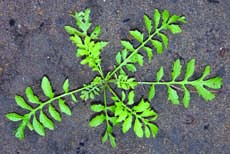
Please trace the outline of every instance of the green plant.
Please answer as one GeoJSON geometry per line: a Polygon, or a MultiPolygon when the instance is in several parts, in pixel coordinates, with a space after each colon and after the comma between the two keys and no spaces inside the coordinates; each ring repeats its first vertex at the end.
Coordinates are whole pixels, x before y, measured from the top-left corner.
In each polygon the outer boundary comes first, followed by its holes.
{"type": "Polygon", "coordinates": [[[96,96],[103,95],[103,101],[99,103],[92,103],[90,109],[96,113],[88,124],[92,127],[96,127],[104,123],[105,125],[105,130],[102,136],[102,143],[109,139],[112,147],[117,146],[113,132],[114,127],[120,125],[124,134],[133,127],[135,134],[140,138],[144,137],[149,138],[151,134],[154,138],[159,130],[155,123],[158,115],[152,108],[150,103],[154,97],[155,93],[155,87],[158,85],[163,85],[167,87],[168,95],[168,99],[175,105],[180,104],[179,97],[177,93],[178,87],[184,94],[182,100],[185,108],[189,107],[190,97],[190,88],[186,86],[192,86],[196,89],[198,94],[202,96],[206,101],[211,100],[216,96],[206,88],[220,89],[222,84],[222,79],[218,77],[206,79],[210,72],[210,67],[206,66],[203,73],[200,78],[192,80],[189,78],[193,75],[195,68],[195,60],[193,59],[188,62],[183,80],[177,80],[181,73],[182,68],[179,59],[175,61],[172,67],[171,80],[167,81],[162,80],[165,71],[162,66],[157,73],[154,81],[137,81],[132,75],[136,72],[137,68],[144,65],[144,57],[145,51],[150,64],[155,49],[157,54],[161,54],[168,45],[168,38],[164,31],[169,30],[174,34],[182,32],[179,24],[186,22],[184,16],[171,15],[171,17],[166,9],[161,14],[156,8],[153,15],[154,20],[144,14],[144,20],[147,31],[147,35],[137,30],[130,31],[130,34],[140,43],[136,46],[132,45],[129,41],[122,40],[121,44],[124,48],[116,53],[116,63],[113,70],[105,74],[101,66],[101,60],[100,56],[102,49],[109,43],[104,41],[99,41],[100,30],[100,26],[96,26],[90,34],[89,30],[91,26],[90,17],[90,10],[86,9],[85,11],[76,13],[72,15],[76,21],[77,29],[70,26],[65,26],[65,30],[70,34],[70,40],[77,46],[76,56],[81,58],[81,65],[88,65],[91,69],[97,73],[92,82],[83,85],[81,88],[69,90],[69,79],[65,80],[63,84],[63,94],[55,94],[50,82],[46,76],[42,77],[41,87],[47,100],[43,101],[34,94],[31,87],[27,87],[25,91],[27,101],[22,97],[16,94],[15,98],[17,105],[26,110],[26,114],[9,113],[5,116],[12,121],[21,121],[16,131],[15,136],[20,139],[24,139],[24,130],[26,127],[42,136],[45,136],[45,128],[52,130],[54,129],[54,124],[52,120],[61,121],[61,112],[71,116],[71,111],[65,101],[65,97],[69,97],[76,103],[78,99],[87,100],[94,100],[96,96]],[[146,99],[136,95],[135,90],[139,85],[149,86],[149,91],[146,99]],[[49,111],[45,112],[46,108],[49,111]]]}

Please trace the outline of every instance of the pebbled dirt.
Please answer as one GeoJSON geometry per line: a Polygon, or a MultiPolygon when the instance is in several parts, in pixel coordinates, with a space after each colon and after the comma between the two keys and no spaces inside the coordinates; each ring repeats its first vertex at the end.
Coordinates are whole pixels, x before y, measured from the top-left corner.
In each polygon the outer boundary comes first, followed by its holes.
{"type": "Polygon", "coordinates": [[[115,0],[38,0],[34,1],[24,0],[0,0],[0,129],[0,154],[103,154],[151,154],[155,153],[164,154],[195,154],[199,153],[212,154],[228,154],[230,150],[230,94],[230,37],[229,33],[230,27],[230,0],[201,0],[197,1],[177,0],[145,0],[115,0]],[[26,86],[31,85],[37,94],[42,94],[40,87],[40,81],[43,75],[49,76],[57,92],[61,92],[61,84],[67,76],[72,84],[71,88],[77,87],[91,80],[94,75],[87,67],[79,65],[79,60],[74,57],[75,48],[68,39],[68,34],[63,30],[63,25],[74,25],[74,21],[68,14],[73,11],[91,8],[92,14],[91,18],[94,25],[100,24],[102,28],[102,39],[110,41],[109,45],[103,53],[102,58],[105,72],[113,66],[116,52],[121,48],[118,40],[129,37],[128,30],[133,28],[144,29],[143,18],[144,13],[151,15],[154,9],[168,9],[171,13],[182,14],[186,16],[188,23],[183,26],[183,33],[173,36],[169,34],[170,39],[169,48],[161,55],[154,56],[152,63],[146,65],[135,75],[145,80],[151,80],[159,67],[163,65],[169,75],[170,66],[175,59],[179,58],[185,61],[196,57],[197,69],[197,77],[207,64],[212,66],[212,76],[220,75],[223,79],[224,85],[221,91],[217,93],[216,99],[208,103],[194,93],[191,97],[191,103],[189,109],[184,109],[183,105],[174,106],[167,100],[165,88],[159,87],[156,97],[151,104],[159,114],[158,124],[160,129],[156,139],[138,139],[131,130],[126,134],[122,134],[121,130],[116,128],[117,148],[113,149],[109,143],[101,144],[100,137],[105,127],[91,128],[87,124],[92,114],[89,110],[89,102],[81,102],[76,105],[69,102],[73,112],[73,116],[64,116],[62,122],[55,122],[55,131],[47,131],[46,137],[41,137],[34,133],[26,130],[24,140],[20,141],[12,135],[18,124],[7,121],[5,114],[12,111],[23,112],[15,105],[14,98],[15,94],[23,95],[26,86]]]}

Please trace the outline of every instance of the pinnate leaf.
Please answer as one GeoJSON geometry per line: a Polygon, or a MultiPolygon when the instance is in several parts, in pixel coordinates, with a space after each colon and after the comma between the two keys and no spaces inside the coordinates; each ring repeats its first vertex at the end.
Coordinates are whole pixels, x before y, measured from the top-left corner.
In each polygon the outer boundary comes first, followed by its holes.
{"type": "Polygon", "coordinates": [[[204,81],[204,85],[210,88],[217,89],[221,88],[222,82],[222,78],[220,77],[214,77],[216,78],[209,79],[204,81]]]}
{"type": "Polygon", "coordinates": [[[8,120],[13,121],[18,121],[23,120],[23,116],[20,115],[16,113],[8,113],[6,116],[8,120]]]}
{"type": "Polygon", "coordinates": [[[162,43],[160,41],[156,40],[151,40],[153,46],[157,49],[157,53],[160,54],[162,53],[163,49],[162,43]]]}
{"type": "Polygon", "coordinates": [[[121,44],[127,49],[131,51],[134,51],[135,50],[133,46],[130,42],[126,41],[122,40],[124,41],[121,41],[121,44]]]}
{"type": "Polygon", "coordinates": [[[152,22],[150,18],[146,15],[144,15],[144,19],[147,31],[148,31],[148,34],[150,34],[152,30],[152,22]]]}
{"type": "Polygon", "coordinates": [[[142,125],[139,119],[137,117],[135,120],[134,127],[134,131],[137,136],[141,138],[143,137],[143,132],[142,125]]]}
{"type": "Polygon", "coordinates": [[[66,79],[63,85],[63,89],[65,93],[68,93],[69,89],[69,81],[70,80],[66,79]]]}
{"type": "Polygon", "coordinates": [[[109,136],[110,142],[112,147],[115,148],[116,146],[116,141],[115,137],[111,134],[109,134],[109,136]]]}
{"type": "Polygon", "coordinates": [[[91,110],[95,112],[100,112],[104,110],[105,108],[103,105],[99,104],[94,104],[90,106],[91,110]]]}
{"type": "Polygon", "coordinates": [[[149,108],[150,106],[150,104],[149,103],[144,101],[144,99],[142,99],[138,105],[133,107],[133,109],[137,112],[142,112],[149,108]]]}
{"type": "Polygon", "coordinates": [[[148,47],[147,48],[146,46],[142,48],[147,52],[148,60],[149,64],[151,61],[153,56],[152,49],[148,47]]]}
{"type": "Polygon", "coordinates": [[[187,63],[185,76],[185,80],[187,80],[193,75],[195,68],[195,59],[190,60],[188,63],[187,63]]]}
{"type": "Polygon", "coordinates": [[[154,98],[155,94],[155,86],[153,84],[150,88],[148,95],[148,101],[150,101],[154,98]]]}
{"type": "Polygon", "coordinates": [[[169,12],[166,10],[164,10],[162,14],[162,16],[163,24],[167,23],[169,16],[169,12]]]}
{"type": "Polygon", "coordinates": [[[137,30],[133,30],[135,31],[130,31],[130,34],[136,39],[140,42],[143,42],[144,36],[145,35],[137,30]]]}
{"type": "Polygon", "coordinates": [[[157,73],[157,82],[159,82],[163,76],[164,75],[164,71],[163,67],[160,67],[159,71],[157,73]]]}
{"type": "Polygon", "coordinates": [[[46,76],[44,76],[42,80],[41,87],[44,93],[47,97],[52,98],[54,97],[54,93],[52,92],[52,88],[50,82],[46,76]]]}
{"type": "Polygon", "coordinates": [[[179,98],[177,94],[176,90],[172,89],[169,85],[168,88],[168,99],[171,100],[174,105],[178,105],[179,103],[179,98]]]}
{"type": "Polygon", "coordinates": [[[145,134],[146,138],[149,138],[150,136],[150,131],[148,127],[148,126],[145,125],[144,129],[145,127],[144,131],[145,129],[145,134]]]}
{"type": "Polygon", "coordinates": [[[122,127],[122,132],[125,133],[131,128],[132,124],[132,115],[131,114],[127,116],[129,117],[125,119],[123,124],[122,127]]]}
{"type": "Polygon", "coordinates": [[[116,56],[116,60],[117,64],[120,64],[121,62],[121,53],[119,51],[116,56]]]}
{"type": "Polygon", "coordinates": [[[158,127],[154,124],[150,124],[152,123],[148,124],[149,127],[152,133],[153,138],[155,138],[158,131],[158,127]]]}
{"type": "Polygon", "coordinates": [[[93,39],[97,39],[100,34],[101,29],[100,26],[96,26],[92,33],[91,33],[90,37],[93,39]]]}
{"type": "Polygon", "coordinates": [[[27,104],[21,96],[16,95],[15,98],[15,102],[16,100],[17,105],[24,109],[31,110],[32,110],[32,107],[27,104]]]}
{"type": "Polygon", "coordinates": [[[105,115],[103,114],[99,114],[101,115],[98,115],[92,119],[91,119],[89,124],[91,128],[92,127],[96,127],[103,123],[103,122],[105,119],[105,115]]]}
{"type": "Polygon", "coordinates": [[[34,129],[39,135],[44,136],[45,136],[45,132],[44,128],[41,123],[37,120],[35,116],[34,116],[32,124],[33,124],[33,127],[34,129]]]}
{"type": "Polygon", "coordinates": [[[49,112],[50,114],[55,120],[60,121],[61,121],[61,119],[60,115],[52,105],[49,105],[49,112]]]}
{"type": "Polygon", "coordinates": [[[39,120],[42,124],[43,126],[51,130],[55,129],[54,128],[53,122],[44,114],[42,110],[40,112],[39,120]]]}
{"type": "Polygon", "coordinates": [[[168,38],[165,34],[161,33],[157,34],[160,36],[162,40],[165,47],[166,48],[168,48],[168,38]]]}
{"type": "Polygon", "coordinates": [[[155,29],[157,29],[158,28],[161,16],[158,10],[156,9],[155,8],[154,15],[155,29]]]}
{"type": "Polygon", "coordinates": [[[137,69],[136,68],[134,64],[127,64],[125,65],[127,69],[131,72],[136,72],[137,69]]]}
{"type": "Polygon", "coordinates": [[[131,105],[134,103],[134,98],[135,94],[134,91],[130,91],[132,92],[129,92],[128,97],[128,103],[126,104],[131,105]]]}
{"type": "Polygon", "coordinates": [[[172,75],[172,79],[174,80],[180,75],[182,66],[181,67],[180,60],[178,59],[174,62],[173,66],[172,75]]]}
{"type": "Polygon", "coordinates": [[[195,84],[197,85],[194,85],[197,90],[199,95],[200,95],[207,101],[211,100],[215,98],[215,95],[211,92],[206,89],[201,85],[199,84],[195,84]]]}
{"type": "Polygon", "coordinates": [[[172,24],[173,25],[168,25],[168,27],[173,34],[181,33],[182,31],[180,27],[178,25],[172,24]]]}
{"type": "Polygon", "coordinates": [[[68,115],[71,115],[71,111],[69,107],[66,105],[64,100],[60,99],[59,100],[59,104],[58,102],[60,110],[60,111],[68,115]]]}
{"type": "Polygon", "coordinates": [[[183,87],[184,91],[183,102],[185,108],[188,108],[190,101],[190,93],[184,85],[183,87]]]}
{"type": "Polygon", "coordinates": [[[41,103],[40,102],[37,96],[35,96],[31,87],[27,87],[26,90],[26,92],[25,92],[29,102],[37,104],[41,103]]]}
{"type": "Polygon", "coordinates": [[[77,100],[74,94],[71,94],[71,99],[75,102],[77,102],[77,100]]]}

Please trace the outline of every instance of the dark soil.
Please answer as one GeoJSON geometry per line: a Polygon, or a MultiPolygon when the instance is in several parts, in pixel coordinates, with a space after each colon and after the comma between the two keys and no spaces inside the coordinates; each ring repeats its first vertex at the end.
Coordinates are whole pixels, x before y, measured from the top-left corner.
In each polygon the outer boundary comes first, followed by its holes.
{"type": "Polygon", "coordinates": [[[67,0],[0,0],[0,127],[0,154],[113,154],[169,154],[195,154],[199,153],[206,154],[230,154],[230,149],[230,66],[230,0],[224,0],[150,0],[146,1],[140,0],[67,0]],[[156,71],[162,64],[169,75],[170,66],[175,59],[180,58],[186,61],[192,58],[196,58],[197,68],[197,76],[201,73],[204,66],[208,64],[212,66],[212,76],[220,75],[224,82],[223,88],[217,94],[216,99],[207,103],[196,94],[192,94],[191,103],[189,109],[184,109],[183,105],[173,106],[167,99],[165,88],[159,87],[157,95],[152,104],[159,114],[158,124],[160,131],[155,139],[140,139],[135,136],[132,130],[125,134],[116,128],[117,148],[113,149],[108,142],[104,145],[100,141],[101,133],[105,130],[103,126],[93,129],[87,125],[92,114],[89,108],[89,102],[81,102],[76,105],[68,103],[72,108],[73,116],[64,116],[62,122],[55,122],[56,127],[54,131],[47,131],[46,137],[41,137],[26,128],[24,141],[20,141],[14,137],[13,132],[18,125],[5,119],[5,114],[13,111],[24,112],[15,105],[14,94],[24,95],[25,88],[30,84],[36,92],[41,95],[40,82],[43,75],[49,76],[57,92],[61,92],[61,84],[67,76],[72,84],[72,89],[90,81],[94,75],[86,66],[81,66],[75,56],[75,48],[68,39],[68,35],[64,30],[63,25],[74,25],[74,20],[69,16],[69,12],[83,10],[90,7],[92,13],[92,23],[102,25],[102,39],[111,41],[102,56],[104,69],[109,70],[113,65],[116,52],[120,48],[119,39],[129,37],[128,30],[133,28],[144,29],[142,17],[144,13],[151,14],[156,7],[161,10],[168,9],[171,13],[182,14],[186,16],[188,23],[183,26],[183,33],[176,35],[169,34],[170,39],[169,48],[161,55],[155,56],[151,64],[147,64],[136,75],[146,80],[153,78],[156,71]]]}

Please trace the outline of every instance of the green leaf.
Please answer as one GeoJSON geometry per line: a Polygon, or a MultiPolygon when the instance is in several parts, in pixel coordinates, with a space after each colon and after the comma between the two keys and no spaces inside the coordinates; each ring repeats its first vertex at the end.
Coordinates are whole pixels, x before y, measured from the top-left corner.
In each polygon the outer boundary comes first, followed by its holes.
{"type": "Polygon", "coordinates": [[[185,108],[188,108],[190,101],[190,93],[184,85],[183,87],[184,91],[183,102],[185,108]]]}
{"type": "Polygon", "coordinates": [[[125,119],[123,124],[122,125],[122,132],[125,133],[131,128],[132,124],[132,115],[131,114],[127,116],[129,117],[125,119]]]}
{"type": "Polygon", "coordinates": [[[50,103],[49,107],[49,111],[50,115],[56,120],[59,121],[61,121],[61,119],[60,115],[52,105],[50,103]]]}
{"type": "Polygon", "coordinates": [[[58,102],[60,110],[60,111],[68,115],[71,115],[71,111],[69,107],[66,105],[64,100],[60,99],[59,100],[59,104],[58,102]]]}
{"type": "Polygon", "coordinates": [[[71,99],[75,102],[77,102],[77,100],[74,94],[71,94],[71,99]]]}
{"type": "Polygon", "coordinates": [[[169,86],[168,87],[168,99],[171,100],[174,105],[178,105],[179,103],[179,98],[176,91],[169,86]]]}
{"type": "Polygon", "coordinates": [[[172,15],[168,21],[168,24],[171,24],[177,22],[177,21],[180,17],[181,16],[173,15],[172,15]]]}
{"type": "Polygon", "coordinates": [[[144,15],[144,19],[147,31],[148,31],[148,34],[150,34],[152,30],[152,22],[150,18],[146,15],[144,15]]]}
{"type": "Polygon", "coordinates": [[[124,91],[122,91],[122,101],[124,101],[126,97],[126,95],[124,91]]]}
{"type": "Polygon", "coordinates": [[[131,105],[134,103],[134,98],[135,94],[134,91],[130,91],[128,95],[128,103],[126,104],[131,105]]]}
{"type": "Polygon", "coordinates": [[[153,56],[152,49],[148,47],[147,48],[146,46],[142,48],[147,52],[148,60],[149,64],[151,61],[153,56]]]}
{"type": "Polygon", "coordinates": [[[44,93],[47,97],[52,98],[54,97],[54,93],[52,92],[52,88],[50,82],[46,76],[44,76],[42,80],[41,87],[44,93]]]}
{"type": "Polygon", "coordinates": [[[162,33],[158,33],[158,34],[161,38],[166,49],[167,47],[168,49],[168,37],[164,34],[162,33]]]}
{"type": "Polygon", "coordinates": [[[7,114],[6,115],[7,119],[11,121],[18,121],[23,120],[23,116],[19,115],[16,113],[9,113],[7,114]]]}
{"type": "Polygon", "coordinates": [[[138,118],[135,119],[134,127],[134,131],[136,135],[140,138],[144,137],[143,136],[143,132],[142,125],[138,118]]]}
{"type": "Polygon", "coordinates": [[[117,64],[120,64],[121,62],[121,53],[119,51],[116,56],[116,60],[117,64]]]}
{"type": "Polygon", "coordinates": [[[150,136],[150,131],[148,127],[148,126],[145,125],[145,129],[143,130],[145,130],[145,134],[146,138],[149,138],[150,136]]]}
{"type": "Polygon", "coordinates": [[[217,89],[221,88],[222,82],[222,78],[220,77],[214,77],[216,78],[209,79],[204,81],[204,85],[210,88],[217,89]]]}
{"type": "Polygon", "coordinates": [[[156,40],[151,40],[153,46],[157,49],[157,53],[160,54],[163,52],[163,47],[161,42],[156,40]]]}
{"type": "Polygon", "coordinates": [[[150,108],[146,109],[148,110],[143,111],[143,113],[139,115],[142,117],[154,117],[150,119],[152,120],[150,121],[155,121],[158,117],[157,113],[155,112],[150,108]]]}
{"type": "Polygon", "coordinates": [[[178,59],[174,62],[173,66],[172,75],[172,79],[174,82],[176,78],[180,75],[182,66],[181,67],[180,60],[178,59]]]}
{"type": "Polygon", "coordinates": [[[133,109],[137,112],[142,112],[149,108],[150,106],[150,104],[149,103],[144,101],[144,99],[142,99],[138,105],[133,107],[133,109]]]}
{"type": "Polygon", "coordinates": [[[16,100],[17,105],[24,109],[30,110],[34,109],[32,107],[27,104],[21,96],[16,95],[15,98],[15,102],[16,100]]]}
{"type": "Polygon", "coordinates": [[[118,123],[126,119],[126,118],[128,114],[128,110],[127,112],[125,108],[119,115],[119,116],[116,121],[118,123]]]}
{"type": "Polygon", "coordinates": [[[207,76],[209,75],[211,71],[211,67],[210,66],[206,66],[203,73],[202,77],[199,79],[203,79],[202,80],[207,76]]]}
{"type": "Polygon", "coordinates": [[[35,131],[40,135],[42,136],[46,136],[45,135],[44,127],[43,127],[41,123],[40,125],[40,121],[39,123],[35,116],[34,115],[33,122],[34,123],[32,123],[35,131]]]}
{"type": "Polygon", "coordinates": [[[123,59],[127,59],[126,58],[128,54],[128,53],[127,49],[123,49],[121,53],[123,59]]]}
{"type": "Polygon", "coordinates": [[[166,24],[168,20],[169,16],[169,12],[166,10],[164,10],[162,14],[163,25],[164,24],[166,24]]]}
{"type": "Polygon", "coordinates": [[[126,41],[122,40],[124,41],[121,41],[121,44],[127,49],[131,51],[135,51],[135,50],[133,46],[130,42],[126,41]]]}
{"type": "Polygon", "coordinates": [[[139,65],[142,66],[143,66],[144,60],[143,61],[143,56],[140,54],[136,54],[136,58],[139,65]]]}
{"type": "Polygon", "coordinates": [[[81,38],[77,35],[73,35],[75,36],[71,36],[70,39],[72,42],[73,43],[75,43],[78,47],[82,48],[85,47],[82,42],[81,38]]]}
{"type": "Polygon", "coordinates": [[[24,130],[27,124],[27,120],[25,118],[20,124],[16,131],[15,136],[15,137],[20,139],[21,141],[24,137],[24,130]]]}
{"type": "Polygon", "coordinates": [[[154,124],[149,123],[148,125],[152,133],[153,138],[155,138],[158,131],[158,127],[154,124]]]}
{"type": "Polygon", "coordinates": [[[80,32],[76,29],[70,26],[64,26],[64,28],[68,34],[69,33],[71,35],[77,34],[81,34],[81,32],[80,32]]]}
{"type": "Polygon", "coordinates": [[[105,143],[108,138],[108,134],[107,131],[106,131],[103,136],[102,139],[102,143],[105,143]]]}
{"type": "Polygon", "coordinates": [[[67,93],[68,93],[69,89],[69,80],[67,78],[64,82],[63,87],[64,92],[67,93]]]}
{"type": "Polygon", "coordinates": [[[172,24],[173,25],[168,25],[168,27],[166,28],[170,29],[170,31],[174,34],[181,33],[182,31],[180,27],[178,25],[172,24]]]}
{"type": "Polygon", "coordinates": [[[155,29],[157,29],[159,25],[160,19],[161,18],[160,15],[159,11],[156,9],[155,8],[154,15],[155,29]]]}
{"type": "Polygon", "coordinates": [[[109,134],[109,136],[110,142],[112,147],[115,148],[116,146],[116,142],[115,137],[111,134],[109,134]]]}
{"type": "Polygon", "coordinates": [[[26,92],[25,92],[29,102],[37,104],[41,103],[40,102],[37,96],[35,96],[31,87],[27,87],[26,90],[26,92]]]}
{"type": "Polygon", "coordinates": [[[163,67],[160,67],[159,71],[157,73],[157,82],[159,82],[163,76],[164,75],[164,71],[163,67]]]}
{"type": "Polygon", "coordinates": [[[90,106],[91,110],[95,112],[100,112],[104,110],[105,108],[103,105],[99,104],[94,104],[90,106]]]}
{"type": "Polygon", "coordinates": [[[91,33],[90,37],[93,39],[97,39],[100,34],[101,29],[100,26],[96,26],[92,33],[91,33]]]}
{"type": "Polygon", "coordinates": [[[185,80],[187,80],[193,75],[195,68],[195,59],[190,60],[188,63],[187,63],[185,76],[185,80]]]}
{"type": "Polygon", "coordinates": [[[127,64],[125,65],[127,69],[131,72],[136,72],[136,68],[134,64],[127,64]]]}
{"type": "Polygon", "coordinates": [[[54,128],[53,122],[44,114],[42,110],[40,112],[39,120],[42,124],[43,126],[51,130],[55,129],[54,128]]]}
{"type": "Polygon", "coordinates": [[[89,124],[91,128],[92,127],[96,127],[103,123],[103,122],[105,119],[105,118],[104,114],[99,114],[101,115],[98,115],[92,119],[91,119],[89,124]]]}
{"type": "Polygon", "coordinates": [[[205,100],[206,101],[207,101],[211,100],[215,98],[215,95],[203,87],[202,85],[198,84],[196,85],[194,85],[198,92],[198,94],[202,96],[205,100]]]}
{"type": "Polygon", "coordinates": [[[154,98],[155,94],[155,86],[153,84],[150,88],[148,95],[148,101],[150,101],[154,98]]]}
{"type": "Polygon", "coordinates": [[[144,36],[145,35],[137,30],[133,30],[135,31],[130,31],[130,34],[136,39],[140,42],[143,42],[144,36]]]}

